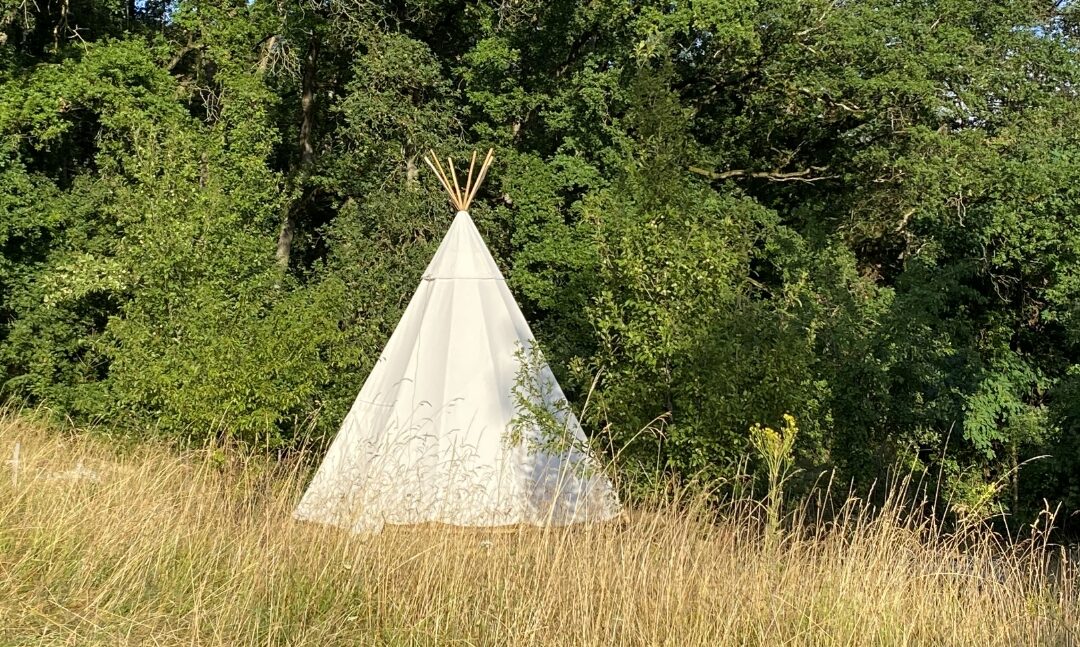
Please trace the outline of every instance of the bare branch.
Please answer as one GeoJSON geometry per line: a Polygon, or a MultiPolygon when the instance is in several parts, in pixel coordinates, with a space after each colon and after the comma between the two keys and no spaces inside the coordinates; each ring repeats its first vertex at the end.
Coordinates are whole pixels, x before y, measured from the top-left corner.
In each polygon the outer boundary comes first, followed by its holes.
{"type": "Polygon", "coordinates": [[[786,172],[778,169],[773,171],[753,171],[746,169],[735,169],[719,172],[701,168],[692,165],[688,170],[696,174],[701,175],[715,181],[743,177],[763,179],[773,182],[790,182],[794,181],[809,183],[839,177],[835,175],[812,175],[825,171],[829,167],[818,167],[812,166],[803,170],[786,172]]]}
{"type": "Polygon", "coordinates": [[[895,229],[894,232],[898,233],[905,229],[911,218],[916,212],[916,208],[911,208],[903,214],[899,223],[895,229]]]}

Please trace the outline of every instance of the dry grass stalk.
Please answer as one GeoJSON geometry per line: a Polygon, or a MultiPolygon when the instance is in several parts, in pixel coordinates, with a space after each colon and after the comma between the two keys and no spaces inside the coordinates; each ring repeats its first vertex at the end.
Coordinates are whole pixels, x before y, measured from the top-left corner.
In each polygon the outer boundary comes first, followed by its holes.
{"type": "Polygon", "coordinates": [[[1080,615],[1076,567],[1065,559],[1053,563],[1053,548],[1035,541],[1010,549],[974,534],[961,540],[942,536],[928,523],[894,511],[874,514],[854,500],[842,507],[828,525],[766,545],[757,522],[748,521],[749,502],[735,503],[716,513],[686,502],[632,515],[622,523],[560,530],[518,529],[499,532],[395,529],[366,539],[290,520],[307,472],[299,467],[221,450],[184,453],[150,445],[126,449],[84,436],[65,437],[10,417],[0,417],[0,456],[21,444],[20,479],[0,478],[0,644],[159,645],[505,644],[524,645],[965,645],[1076,644],[1080,615]],[[98,474],[97,480],[48,479],[78,463],[98,474]]]}

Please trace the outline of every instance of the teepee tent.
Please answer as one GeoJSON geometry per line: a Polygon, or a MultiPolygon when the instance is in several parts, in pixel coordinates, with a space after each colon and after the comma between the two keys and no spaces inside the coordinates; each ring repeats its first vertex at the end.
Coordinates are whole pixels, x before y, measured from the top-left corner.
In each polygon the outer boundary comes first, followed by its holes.
{"type": "Polygon", "coordinates": [[[378,532],[384,524],[409,525],[433,522],[460,526],[559,525],[610,519],[620,512],[614,489],[590,455],[579,422],[566,406],[564,396],[550,369],[539,356],[531,330],[467,210],[493,159],[490,150],[475,177],[476,153],[472,157],[465,187],[459,186],[452,159],[448,178],[437,158],[426,159],[458,211],[393,334],[368,377],[294,514],[299,519],[334,525],[357,532],[378,532]]]}

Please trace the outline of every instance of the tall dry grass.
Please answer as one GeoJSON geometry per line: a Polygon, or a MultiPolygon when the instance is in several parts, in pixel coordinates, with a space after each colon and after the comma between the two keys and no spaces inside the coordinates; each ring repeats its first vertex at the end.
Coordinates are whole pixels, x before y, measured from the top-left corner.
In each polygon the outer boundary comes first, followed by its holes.
{"type": "Polygon", "coordinates": [[[125,449],[81,435],[64,437],[8,416],[0,418],[0,457],[6,461],[17,442],[21,449],[17,480],[0,468],[0,645],[354,645],[381,644],[542,645],[1062,645],[1077,644],[1080,615],[1076,566],[1055,557],[1055,549],[1033,541],[1008,549],[989,536],[949,537],[933,530],[931,522],[893,510],[875,514],[853,500],[816,530],[767,542],[739,503],[711,515],[691,505],[667,506],[617,524],[561,530],[465,531],[437,528],[394,530],[367,539],[292,521],[289,514],[302,488],[303,474],[291,467],[227,452],[178,453],[163,447],[141,446],[125,449]]]}

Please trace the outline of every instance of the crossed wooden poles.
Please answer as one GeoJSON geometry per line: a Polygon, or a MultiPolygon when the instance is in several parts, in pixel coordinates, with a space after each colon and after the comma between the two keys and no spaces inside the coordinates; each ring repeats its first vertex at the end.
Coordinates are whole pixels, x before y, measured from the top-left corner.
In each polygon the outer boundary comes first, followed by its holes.
{"type": "Polygon", "coordinates": [[[489,149],[475,177],[474,172],[477,160],[477,151],[472,152],[465,187],[460,186],[452,157],[447,157],[446,162],[450,172],[448,176],[437,156],[431,150],[424,158],[425,163],[429,166],[449,195],[452,203],[458,211],[467,211],[494,158],[493,149],[489,149]]]}

